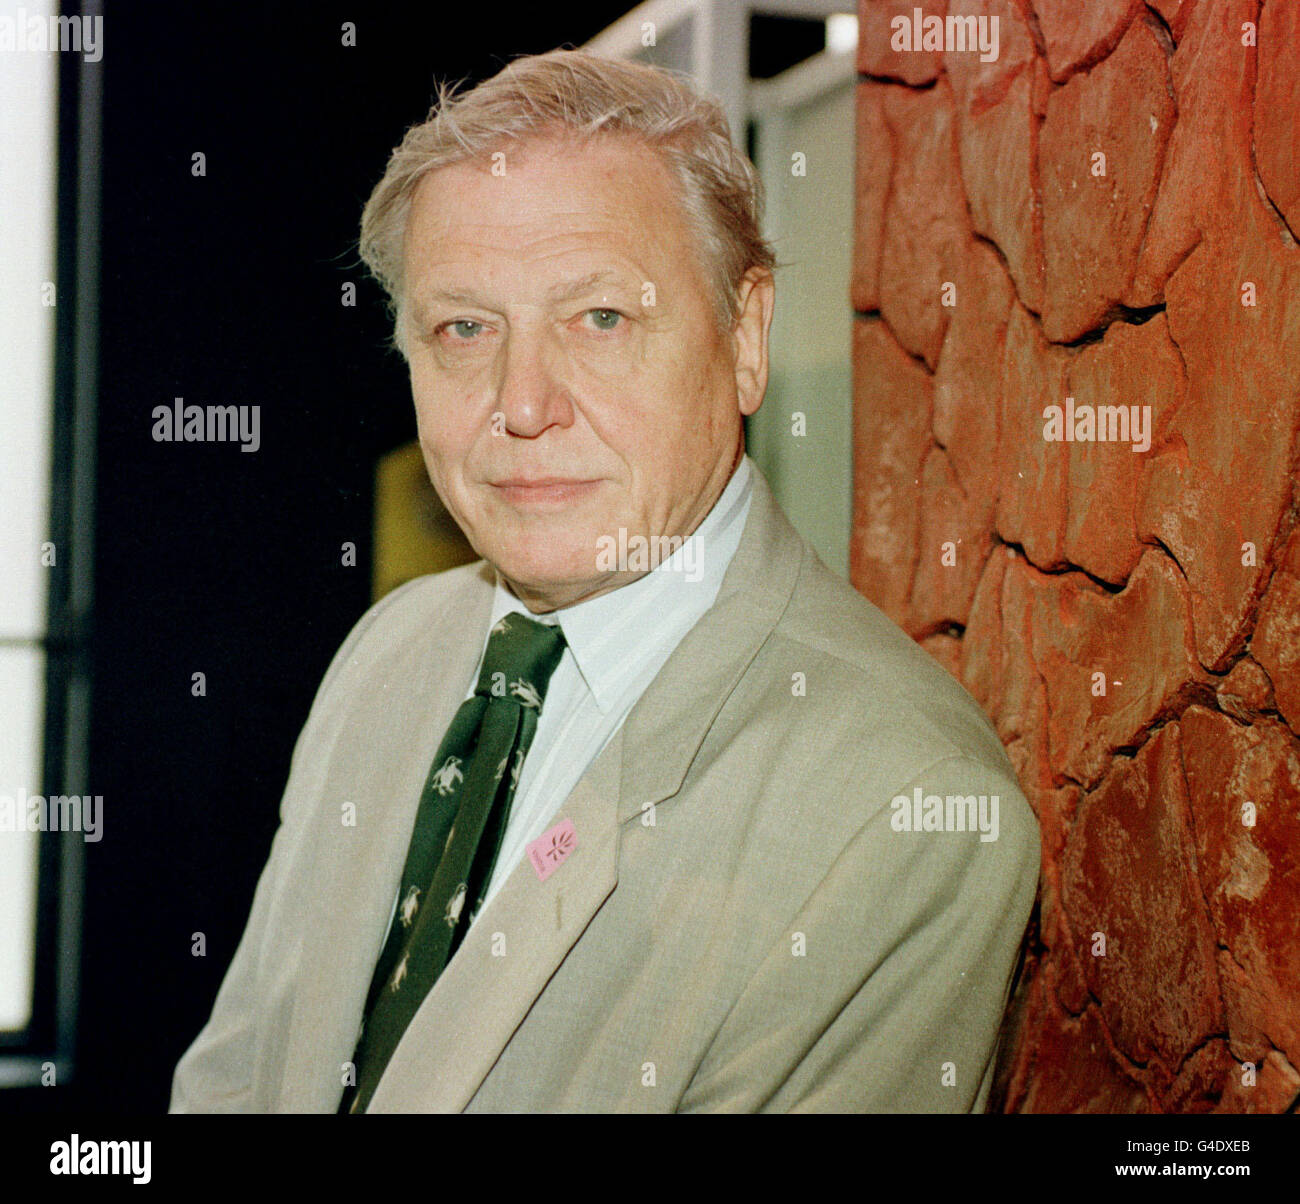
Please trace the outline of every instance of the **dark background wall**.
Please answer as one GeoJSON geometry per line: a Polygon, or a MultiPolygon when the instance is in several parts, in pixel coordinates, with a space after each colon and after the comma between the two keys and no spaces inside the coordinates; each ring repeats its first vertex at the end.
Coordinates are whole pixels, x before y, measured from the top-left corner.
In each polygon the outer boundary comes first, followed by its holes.
{"type": "MultiPolygon", "coordinates": [[[[436,79],[485,78],[515,55],[582,43],[634,6],[610,0],[559,5],[271,4],[240,12],[213,5],[113,4],[105,20],[100,364],[91,748],[86,792],[104,796],[104,836],[87,847],[76,1074],[56,1087],[0,1091],[0,1110],[163,1111],[175,1062],[205,1022],[243,927],[274,830],[292,747],[328,661],[369,602],[373,470],[376,458],[416,434],[404,366],[386,346],[389,329],[378,287],[365,278],[354,251],[360,210],[406,126],[425,117],[436,79]],[[178,397],[188,404],[260,405],[261,449],[248,455],[235,443],[155,443],[152,410],[178,397]],[[341,45],[342,22],[357,22],[356,47],[341,45]],[[344,542],[357,545],[356,567],[341,563],[344,542]],[[342,286],[357,283],[357,305],[342,305],[342,286]],[[206,675],[206,697],[192,695],[194,673],[206,675]],[[206,176],[191,173],[194,153],[206,156],[206,176]],[[206,955],[191,953],[196,932],[206,935],[206,955]]],[[[768,20],[755,24],[752,70],[764,76],[822,47],[808,27],[768,20]]]]}

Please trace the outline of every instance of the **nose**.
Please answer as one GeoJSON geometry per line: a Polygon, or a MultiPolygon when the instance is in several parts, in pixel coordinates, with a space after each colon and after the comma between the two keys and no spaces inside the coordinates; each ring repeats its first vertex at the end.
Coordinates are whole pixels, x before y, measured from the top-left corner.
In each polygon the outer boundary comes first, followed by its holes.
{"type": "Polygon", "coordinates": [[[519,437],[536,438],[552,426],[567,427],[573,423],[573,410],[570,394],[564,383],[563,352],[553,334],[540,323],[512,325],[503,343],[501,372],[496,407],[503,417],[506,431],[519,437]]]}

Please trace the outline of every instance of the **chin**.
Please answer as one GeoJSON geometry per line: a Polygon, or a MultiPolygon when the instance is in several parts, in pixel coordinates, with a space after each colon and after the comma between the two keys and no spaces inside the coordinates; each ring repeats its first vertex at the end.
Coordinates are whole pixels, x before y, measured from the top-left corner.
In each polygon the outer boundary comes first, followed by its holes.
{"type": "Polygon", "coordinates": [[[562,591],[597,581],[601,575],[596,571],[594,550],[586,546],[570,546],[566,548],[539,546],[535,545],[531,547],[494,550],[495,554],[485,556],[509,581],[534,592],[562,591]]]}

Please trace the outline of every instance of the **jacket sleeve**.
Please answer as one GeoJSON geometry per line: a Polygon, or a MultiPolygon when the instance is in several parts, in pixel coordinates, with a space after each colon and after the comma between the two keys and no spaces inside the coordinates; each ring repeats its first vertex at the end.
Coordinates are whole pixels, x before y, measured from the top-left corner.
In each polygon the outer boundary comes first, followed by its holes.
{"type": "Polygon", "coordinates": [[[990,1085],[998,1033],[1037,885],[1040,859],[1038,823],[1012,776],[958,755],[932,765],[897,791],[911,803],[917,786],[924,796],[998,796],[996,840],[981,839],[979,831],[902,831],[902,808],[883,803],[850,841],[732,1006],[682,1099],[680,1110],[791,1112],[965,1112],[983,1110],[990,1085]]]}
{"type": "Polygon", "coordinates": [[[171,1113],[239,1113],[268,1111],[271,1102],[257,1099],[255,1072],[259,1033],[261,963],[271,912],[289,885],[295,849],[299,849],[314,801],[311,789],[301,786],[308,776],[302,759],[315,744],[321,715],[342,671],[352,660],[358,646],[384,610],[424,579],[418,578],[385,596],[364,614],[335,655],[318,690],[309,715],[294,747],[288,782],[280,807],[280,823],[256,888],[248,921],[215,1001],[209,1020],[175,1067],[169,1109],[171,1113]]]}
{"type": "Polygon", "coordinates": [[[265,1110],[254,1099],[253,1065],[257,1042],[259,955],[266,934],[272,899],[279,894],[284,882],[288,857],[287,848],[293,841],[289,817],[282,803],[281,822],[272,843],[270,854],[257,884],[250,915],[228,971],[222,983],[209,1020],[174,1069],[169,1113],[239,1113],[265,1110]]]}

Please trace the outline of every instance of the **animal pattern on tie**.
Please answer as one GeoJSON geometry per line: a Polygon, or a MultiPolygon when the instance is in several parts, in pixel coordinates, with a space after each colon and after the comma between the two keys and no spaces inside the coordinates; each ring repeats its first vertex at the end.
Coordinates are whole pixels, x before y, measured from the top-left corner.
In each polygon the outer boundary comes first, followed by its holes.
{"type": "Polygon", "coordinates": [[[447,906],[444,916],[445,920],[449,927],[454,929],[458,921],[464,902],[467,886],[466,882],[460,882],[447,906]]]}
{"type": "Polygon", "coordinates": [[[454,756],[449,756],[442,766],[438,769],[434,776],[434,785],[440,795],[445,796],[451,793],[463,778],[463,773],[460,768],[461,758],[454,756]]]}
{"type": "Polygon", "coordinates": [[[517,698],[526,706],[539,710],[541,706],[541,698],[533,684],[522,679],[518,679],[510,684],[510,691],[512,696],[517,698]]]}
{"type": "Polygon", "coordinates": [[[404,927],[409,928],[414,918],[419,905],[418,901],[421,891],[419,887],[411,885],[401,905],[400,920],[404,927]]]}
{"type": "Polygon", "coordinates": [[[339,1111],[364,1112],[402,1033],[482,908],[526,755],[534,736],[547,685],[565,650],[562,629],[511,613],[492,626],[474,695],[460,706],[436,753],[419,805],[401,881],[397,917],[376,963],[354,1054],[358,1082],[344,1092],[339,1111]]]}

